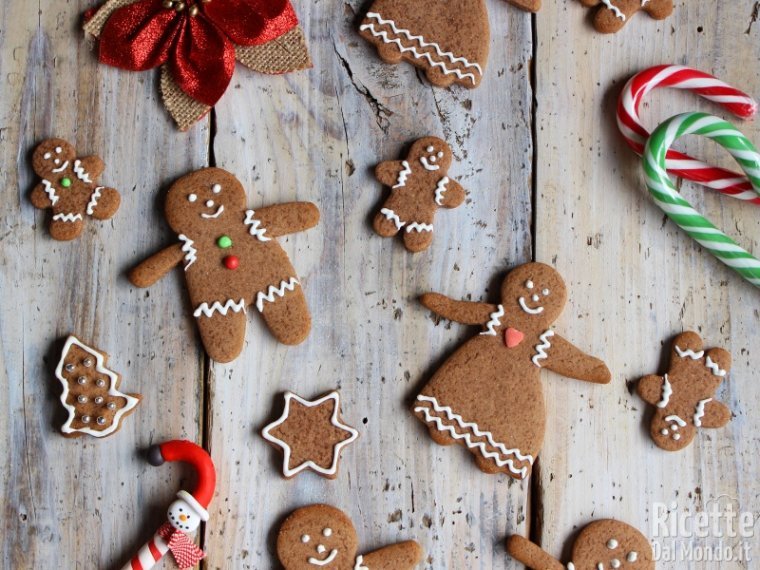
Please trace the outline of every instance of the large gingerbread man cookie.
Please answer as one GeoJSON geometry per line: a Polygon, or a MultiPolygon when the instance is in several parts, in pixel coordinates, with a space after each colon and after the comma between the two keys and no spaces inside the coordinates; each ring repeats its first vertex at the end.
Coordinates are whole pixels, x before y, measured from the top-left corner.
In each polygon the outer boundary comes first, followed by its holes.
{"type": "Polygon", "coordinates": [[[444,87],[457,83],[469,88],[477,87],[481,81],[489,50],[490,34],[487,11],[483,0],[458,0],[454,2],[441,2],[437,0],[375,0],[360,26],[360,34],[377,48],[380,58],[387,63],[395,64],[405,60],[424,71],[427,78],[433,85],[444,87]]]}
{"type": "Polygon", "coordinates": [[[496,305],[480,302],[456,301],[435,293],[423,295],[421,301],[424,306],[443,317],[460,323],[481,326],[483,330],[479,335],[469,340],[444,362],[418,396],[413,407],[414,414],[426,424],[434,441],[442,445],[459,444],[467,447],[475,457],[478,468],[487,473],[503,472],[517,479],[527,478],[543,442],[545,427],[545,406],[540,374],[543,367],[563,375],[594,383],[607,384],[611,378],[608,368],[601,360],[585,354],[550,328],[564,308],[567,296],[565,283],[557,271],[543,263],[529,263],[513,269],[502,283],[500,304],[496,305]]]}
{"type": "Polygon", "coordinates": [[[433,241],[433,222],[436,210],[440,207],[452,209],[461,205],[465,198],[465,191],[459,183],[446,176],[453,156],[450,148],[446,142],[436,137],[425,137],[414,142],[405,160],[381,162],[375,169],[375,176],[383,184],[392,188],[390,196],[374,219],[374,229],[382,237],[391,237],[402,231],[405,246],[409,251],[418,252],[427,249],[433,241]]]}
{"type": "Polygon", "coordinates": [[[674,10],[673,0],[580,0],[583,5],[589,7],[599,7],[593,18],[593,23],[596,30],[602,33],[614,33],[622,29],[629,19],[639,11],[643,11],[656,20],[661,20],[670,16],[674,10]]]}
{"type": "Polygon", "coordinates": [[[416,541],[407,541],[384,547],[367,554],[357,556],[358,546],[358,539],[353,523],[345,513],[329,505],[316,504],[298,509],[288,516],[280,528],[277,539],[277,554],[285,570],[311,570],[322,567],[326,570],[413,570],[423,559],[423,551],[416,541]]]}
{"type": "Polygon", "coordinates": [[[715,393],[731,368],[731,354],[719,347],[704,351],[702,338],[695,332],[684,332],[675,338],[671,352],[670,370],[663,376],[649,375],[640,380],[637,390],[640,396],[656,408],[650,427],[651,436],[657,446],[668,451],[678,451],[688,446],[693,440],[699,428],[719,428],[725,426],[731,418],[731,411],[722,403],[715,400],[715,393]]]}
{"type": "Polygon", "coordinates": [[[230,172],[217,168],[206,168],[186,175],[173,184],[168,193],[165,209],[166,218],[170,226],[178,235],[180,242],[153,255],[130,272],[129,279],[137,287],[149,287],[182,262],[192,307],[204,346],[210,357],[219,362],[229,362],[238,356],[244,344],[247,306],[253,305],[275,337],[284,344],[295,345],[305,340],[310,330],[311,318],[299,279],[287,255],[275,238],[314,227],[319,222],[319,211],[313,203],[295,202],[264,207],[256,210],[247,209],[245,192],[241,184],[230,172]]]}
{"type": "Polygon", "coordinates": [[[120,195],[115,189],[96,185],[97,181],[106,166],[98,156],[78,158],[72,145],[61,139],[54,138],[43,141],[34,151],[32,162],[34,171],[42,180],[33,190],[30,197],[32,204],[38,209],[51,209],[52,217],[49,227],[50,234],[54,239],[64,241],[73,240],[81,234],[84,226],[84,216],[90,216],[99,220],[107,220],[115,214],[120,204],[120,195]]]}

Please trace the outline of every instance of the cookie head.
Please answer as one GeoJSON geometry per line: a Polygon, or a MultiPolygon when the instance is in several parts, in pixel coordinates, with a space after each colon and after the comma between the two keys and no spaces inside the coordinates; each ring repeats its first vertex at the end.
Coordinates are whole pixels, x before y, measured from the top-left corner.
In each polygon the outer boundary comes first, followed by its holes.
{"type": "Polygon", "coordinates": [[[245,192],[239,181],[229,172],[216,168],[207,168],[185,175],[172,185],[168,194],[165,207],[166,219],[174,231],[182,234],[193,235],[199,230],[210,225],[227,225],[235,221],[240,222],[239,216],[235,217],[245,207],[246,199],[245,192]]]}
{"type": "Polygon", "coordinates": [[[410,162],[417,163],[422,166],[425,171],[435,172],[436,171],[446,172],[450,167],[452,160],[452,155],[451,150],[446,142],[436,137],[426,137],[416,141],[412,146],[409,155],[410,162]]]}
{"type": "Polygon", "coordinates": [[[327,505],[312,505],[294,511],[285,521],[280,529],[277,540],[278,557],[286,570],[313,570],[317,568],[340,570],[353,567],[358,547],[358,540],[352,522],[342,511],[327,505]]]}
{"type": "Polygon", "coordinates": [[[188,493],[181,491],[178,495],[178,499],[171,503],[167,512],[167,517],[170,524],[178,530],[184,533],[192,532],[198,528],[202,520],[208,520],[208,514],[194,498],[188,493]]]}
{"type": "Polygon", "coordinates": [[[76,157],[75,148],[67,142],[61,139],[47,139],[40,144],[35,150],[32,159],[34,171],[40,176],[44,178],[51,178],[60,173],[66,170],[76,157]]]}
{"type": "Polygon", "coordinates": [[[624,570],[653,570],[655,566],[653,559],[652,549],[647,539],[636,529],[626,524],[615,520],[607,519],[594,522],[586,526],[579,535],[574,544],[572,552],[572,561],[576,569],[585,569],[610,568],[624,570]]]}
{"type": "Polygon", "coordinates": [[[516,268],[509,273],[502,286],[502,302],[508,315],[512,314],[533,317],[538,321],[549,324],[556,320],[565,306],[567,295],[565,282],[557,271],[550,266],[540,263],[528,263],[516,268]]]}

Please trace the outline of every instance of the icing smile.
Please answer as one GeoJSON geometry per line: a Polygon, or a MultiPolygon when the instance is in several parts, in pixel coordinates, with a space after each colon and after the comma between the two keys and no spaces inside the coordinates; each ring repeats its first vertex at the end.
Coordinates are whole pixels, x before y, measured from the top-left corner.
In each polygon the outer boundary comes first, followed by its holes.
{"type": "Polygon", "coordinates": [[[427,157],[424,156],[420,158],[420,161],[424,168],[429,171],[435,171],[439,169],[440,167],[439,165],[431,164],[431,161],[435,163],[435,157],[431,158],[430,162],[427,157]]]}
{"type": "Polygon", "coordinates": [[[201,217],[205,219],[213,219],[217,218],[222,214],[224,210],[224,206],[222,205],[221,204],[214,214],[211,214],[201,213],[201,217]]]}
{"type": "Polygon", "coordinates": [[[318,566],[324,566],[331,563],[338,555],[338,549],[333,549],[325,559],[321,560],[311,556],[308,560],[310,564],[318,566]]]}
{"type": "Polygon", "coordinates": [[[53,173],[59,173],[63,171],[69,166],[69,162],[67,161],[65,161],[61,166],[52,170],[53,173]]]}
{"type": "Polygon", "coordinates": [[[526,302],[524,297],[519,297],[518,301],[522,310],[529,314],[534,315],[540,314],[544,309],[544,307],[540,305],[534,308],[529,307],[526,302]]]}

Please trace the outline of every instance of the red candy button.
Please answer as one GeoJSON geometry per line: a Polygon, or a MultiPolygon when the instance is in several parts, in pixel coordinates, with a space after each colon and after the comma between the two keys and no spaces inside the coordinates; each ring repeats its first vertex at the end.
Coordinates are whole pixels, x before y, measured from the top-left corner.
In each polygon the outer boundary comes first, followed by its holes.
{"type": "Polygon", "coordinates": [[[232,255],[225,257],[223,261],[224,264],[227,269],[234,270],[238,268],[239,264],[239,257],[232,255]]]}

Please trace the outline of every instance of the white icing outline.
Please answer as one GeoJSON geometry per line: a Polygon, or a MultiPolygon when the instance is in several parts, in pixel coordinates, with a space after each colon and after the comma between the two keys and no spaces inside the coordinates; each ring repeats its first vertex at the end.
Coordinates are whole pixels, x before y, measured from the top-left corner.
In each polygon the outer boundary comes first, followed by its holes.
{"type": "Polygon", "coordinates": [[[254,218],[255,214],[255,210],[246,210],[246,216],[244,220],[244,225],[249,226],[249,234],[262,242],[271,241],[272,238],[266,237],[266,228],[260,228],[262,222],[254,218]]]}
{"type": "Polygon", "coordinates": [[[678,345],[675,345],[675,349],[679,357],[683,358],[687,357],[693,360],[701,359],[704,355],[704,350],[698,351],[700,352],[695,352],[691,349],[682,350],[678,345]]]}
{"type": "Polygon", "coordinates": [[[544,307],[540,305],[533,309],[529,307],[526,303],[525,298],[521,296],[518,298],[518,302],[522,310],[527,313],[531,315],[536,315],[542,313],[544,309],[544,307]]]}
{"type": "Polygon", "coordinates": [[[45,179],[42,179],[42,183],[44,187],[44,190],[46,193],[53,206],[59,201],[59,197],[56,193],[56,189],[51,182],[45,179]]]}
{"type": "Polygon", "coordinates": [[[263,312],[264,308],[264,302],[266,301],[271,303],[275,302],[277,297],[281,298],[285,296],[286,291],[294,291],[296,286],[301,284],[296,277],[292,277],[288,280],[282,280],[278,288],[273,285],[269,286],[266,294],[262,292],[257,293],[256,302],[256,307],[259,312],[263,312]]]}
{"type": "Polygon", "coordinates": [[[664,408],[668,405],[671,395],[672,397],[673,390],[667,374],[664,375],[662,390],[662,396],[660,401],[655,405],[659,408],[664,408]]]}
{"type": "Polygon", "coordinates": [[[432,165],[428,162],[427,157],[423,156],[419,159],[420,162],[427,171],[436,171],[440,169],[439,165],[432,164],[432,165]]]}
{"type": "Polygon", "coordinates": [[[536,354],[531,359],[532,363],[537,367],[541,368],[539,361],[548,358],[546,350],[552,347],[549,338],[555,335],[553,330],[549,329],[539,336],[541,343],[535,346],[536,354]]]}
{"type": "Polygon", "coordinates": [[[665,417],[664,420],[667,422],[674,423],[680,426],[680,427],[684,427],[688,424],[687,423],[677,415],[673,414],[675,415],[670,415],[665,417]]]}
{"type": "Polygon", "coordinates": [[[705,366],[710,369],[713,375],[720,377],[726,377],[727,371],[720,368],[718,364],[711,359],[709,355],[706,357],[705,366]]]}
{"type": "Polygon", "coordinates": [[[440,179],[436,187],[435,194],[435,201],[438,206],[443,206],[444,196],[445,192],[448,190],[447,186],[450,181],[449,176],[445,176],[440,179]]]}
{"type": "Polygon", "coordinates": [[[331,563],[338,555],[338,549],[332,549],[328,557],[323,560],[318,559],[314,557],[308,558],[308,562],[313,565],[318,566],[324,566],[331,563]]]}
{"type": "MultiPolygon", "coordinates": [[[[617,7],[612,4],[611,0],[601,0],[604,5],[609,9],[613,11],[614,15],[622,21],[625,22],[626,18],[625,14],[617,7]]],[[[642,7],[644,4],[644,0],[642,2],[642,7]]]]}
{"type": "Polygon", "coordinates": [[[62,354],[55,371],[56,376],[63,386],[63,391],[60,397],[60,401],[68,412],[68,418],[60,430],[66,434],[81,432],[99,438],[107,436],[119,429],[122,416],[136,407],[140,400],[130,395],[117,390],[118,375],[106,367],[103,354],[97,350],[84,344],[72,334],[67,340],[62,350],[62,354]],[[96,430],[86,427],[75,429],[70,426],[75,418],[76,408],[66,402],[69,392],[68,382],[63,375],[64,361],[72,345],[76,345],[86,352],[94,356],[96,360],[95,371],[108,377],[110,382],[108,395],[126,399],[126,405],[115,413],[111,426],[103,430],[96,430]]]}
{"type": "Polygon", "coordinates": [[[695,413],[693,417],[693,422],[696,427],[701,427],[702,425],[701,420],[705,413],[705,408],[706,404],[713,400],[713,398],[706,398],[698,402],[695,409],[695,413]]]}
{"type": "Polygon", "coordinates": [[[398,188],[406,186],[406,181],[408,177],[412,172],[411,167],[408,161],[404,160],[402,163],[403,169],[399,173],[397,179],[397,183],[391,188],[398,188]]]}
{"type": "Polygon", "coordinates": [[[86,183],[91,184],[92,182],[87,171],[83,168],[81,161],[78,159],[74,161],[73,170],[78,179],[79,179],[86,183]]]}
{"type": "Polygon", "coordinates": [[[52,172],[55,173],[59,173],[66,169],[69,165],[69,163],[70,162],[66,161],[60,167],[56,169],[52,169],[52,172]]]}
{"type": "Polygon", "coordinates": [[[412,222],[406,226],[405,232],[410,233],[414,231],[419,232],[433,232],[433,225],[424,223],[412,222]]]}
{"type": "Polygon", "coordinates": [[[455,440],[463,440],[469,449],[479,449],[482,456],[493,461],[500,467],[507,466],[512,473],[523,479],[527,476],[528,468],[515,469],[513,459],[501,460],[499,455],[508,456],[512,455],[522,462],[526,461],[532,466],[534,459],[530,454],[523,455],[519,449],[509,449],[502,443],[497,442],[491,432],[481,430],[476,423],[464,421],[461,415],[457,414],[448,406],[441,406],[436,398],[419,394],[417,400],[423,402],[428,402],[436,412],[445,414],[448,420],[456,422],[461,428],[469,431],[460,434],[450,425],[445,426],[439,417],[431,415],[428,406],[419,406],[414,408],[414,412],[422,412],[425,417],[425,422],[429,424],[433,423],[439,431],[448,431],[455,440]],[[473,442],[470,432],[479,438],[485,438],[491,446],[497,449],[501,453],[487,451],[485,441],[473,442]]]}
{"type": "Polygon", "coordinates": [[[183,270],[187,271],[190,266],[197,260],[197,250],[194,246],[194,241],[189,238],[183,234],[179,234],[179,238],[183,243],[181,249],[185,254],[184,258],[187,263],[186,263],[183,270]]]}
{"type": "Polygon", "coordinates": [[[365,566],[363,563],[363,555],[358,555],[353,570],[370,570],[369,567],[365,566]]]}
{"type": "Polygon", "coordinates": [[[492,312],[489,316],[490,320],[486,325],[487,330],[480,333],[482,335],[496,336],[497,332],[493,328],[501,325],[500,319],[505,315],[503,304],[499,304],[496,311],[492,312]]]}
{"type": "Polygon", "coordinates": [[[397,230],[400,230],[407,223],[400,220],[399,216],[391,209],[387,208],[382,208],[379,212],[383,215],[389,220],[393,222],[397,230]]]}
{"type": "Polygon", "coordinates": [[[264,439],[281,448],[284,452],[283,467],[283,473],[285,477],[290,478],[308,468],[324,475],[335,475],[337,471],[341,450],[358,438],[359,432],[354,428],[343,423],[340,419],[340,396],[338,392],[334,391],[314,401],[309,401],[288,390],[285,394],[285,407],[283,413],[279,419],[265,427],[262,433],[264,439]],[[286,442],[272,435],[271,431],[278,427],[288,419],[290,411],[290,402],[294,399],[302,405],[310,408],[319,406],[330,400],[334,400],[334,407],[330,423],[335,427],[351,434],[349,438],[335,444],[333,451],[333,460],[330,468],[323,468],[312,461],[308,460],[291,469],[289,465],[291,454],[291,448],[286,442]]]}
{"type": "Polygon", "coordinates": [[[224,316],[231,310],[235,313],[246,312],[246,305],[245,300],[242,298],[238,301],[231,299],[226,300],[224,304],[217,301],[214,302],[209,306],[207,302],[201,303],[195,310],[193,314],[194,317],[198,318],[202,316],[211,317],[217,312],[224,316]]]}
{"type": "Polygon", "coordinates": [[[219,217],[224,211],[224,206],[220,205],[216,212],[212,214],[201,213],[200,216],[205,219],[215,219],[219,217]]]}
{"type": "Polygon", "coordinates": [[[98,200],[102,195],[101,191],[105,187],[97,186],[91,195],[91,196],[86,208],[86,213],[89,215],[93,215],[95,206],[97,207],[98,200]]]}
{"type": "Polygon", "coordinates": [[[53,216],[53,221],[73,222],[83,219],[82,215],[78,213],[74,214],[75,213],[60,213],[53,216]]]}

